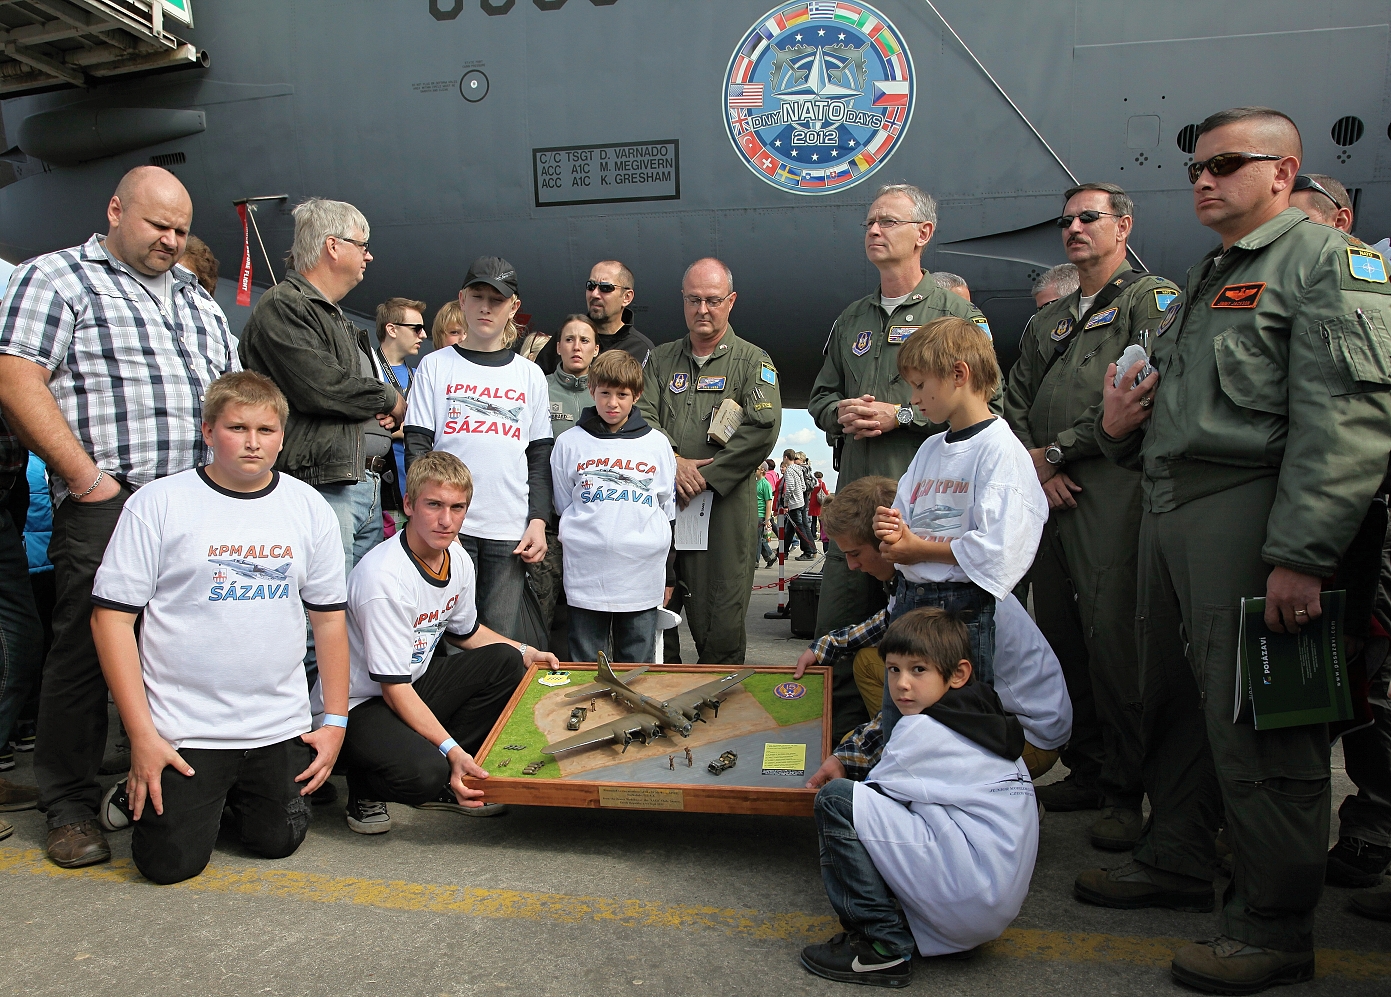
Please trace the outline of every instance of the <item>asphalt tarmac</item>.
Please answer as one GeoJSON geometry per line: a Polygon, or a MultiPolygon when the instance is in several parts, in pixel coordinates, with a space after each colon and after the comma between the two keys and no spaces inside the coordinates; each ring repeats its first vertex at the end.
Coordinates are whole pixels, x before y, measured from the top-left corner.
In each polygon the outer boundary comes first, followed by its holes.
{"type": "MultiPolygon", "coordinates": [[[[349,831],[338,804],[317,808],[310,835],[297,854],[278,862],[256,859],[225,833],[206,872],[185,884],[157,888],[140,878],[129,861],[129,833],[112,834],[114,862],[69,873],[43,859],[44,819],[35,811],[4,815],[17,829],[0,847],[0,993],[32,995],[508,995],[727,995],[844,994],[860,991],[809,976],[796,963],[799,949],[837,930],[820,882],[814,825],[810,819],[513,807],[505,817],[483,820],[392,805],[393,831],[369,838],[349,831]]],[[[1216,934],[1214,915],[1100,909],[1073,900],[1072,880],[1084,868],[1121,864],[1127,857],[1094,850],[1084,838],[1092,813],[1047,815],[1030,896],[1012,928],[968,962],[915,960],[914,992],[948,995],[1169,994],[1183,991],[1168,978],[1168,959],[1176,944],[1216,934]]],[[[1327,888],[1318,912],[1319,977],[1284,994],[1353,997],[1391,993],[1391,924],[1364,920],[1349,911],[1346,890],[1327,888]]],[[[778,601],[775,589],[756,590],[749,614],[750,663],[792,663],[806,642],[791,638],[787,622],[762,619],[778,601]]],[[[1334,808],[1351,788],[1335,753],[1334,808]]],[[[19,755],[14,781],[32,782],[32,755],[19,755]]],[[[777,579],[774,569],[758,571],[757,585],[777,579]]],[[[1062,777],[1060,766],[1040,782],[1062,777]]]]}

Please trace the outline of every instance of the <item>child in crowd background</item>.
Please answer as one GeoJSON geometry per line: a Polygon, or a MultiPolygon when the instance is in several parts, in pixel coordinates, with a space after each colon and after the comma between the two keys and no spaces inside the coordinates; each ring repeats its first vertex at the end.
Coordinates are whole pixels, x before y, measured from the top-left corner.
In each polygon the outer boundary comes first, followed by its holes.
{"type": "Polygon", "coordinates": [[[595,406],[585,409],[576,427],[560,435],[551,456],[554,504],[560,518],[559,534],[564,551],[564,585],[570,612],[570,660],[591,661],[612,642],[612,659],[623,662],[652,662],[655,652],[657,617],[668,581],[667,555],[672,543],[671,523],[675,518],[675,458],[668,438],[649,427],[636,407],[644,386],[642,366],[626,351],[612,350],[599,356],[589,367],[588,384],[595,406]]]}

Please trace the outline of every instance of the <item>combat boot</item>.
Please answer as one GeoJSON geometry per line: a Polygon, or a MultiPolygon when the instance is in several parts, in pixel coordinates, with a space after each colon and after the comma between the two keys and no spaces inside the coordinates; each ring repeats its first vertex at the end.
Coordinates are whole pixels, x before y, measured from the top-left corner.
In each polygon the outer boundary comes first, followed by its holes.
{"type": "Polygon", "coordinates": [[[1042,803],[1047,810],[1054,812],[1071,812],[1083,810],[1098,810],[1102,808],[1102,797],[1099,787],[1091,784],[1085,784],[1070,774],[1063,780],[1039,787],[1035,791],[1037,800],[1042,803]]]}
{"type": "Polygon", "coordinates": [[[1177,981],[1209,993],[1242,995],[1257,993],[1273,985],[1303,982],[1313,979],[1315,966],[1315,952],[1285,952],[1256,946],[1225,936],[1220,936],[1210,941],[1193,943],[1180,948],[1171,962],[1171,974],[1177,981]]]}
{"type": "Polygon", "coordinates": [[[1381,876],[1391,862],[1391,848],[1371,844],[1355,837],[1342,836],[1329,852],[1326,869],[1326,882],[1330,885],[1342,887],[1361,888],[1376,886],[1381,882],[1381,876]]]}
{"type": "Polygon", "coordinates": [[[1106,807],[1100,818],[1092,824],[1089,830],[1090,843],[1096,848],[1113,851],[1123,851],[1133,849],[1140,837],[1144,826],[1141,810],[1122,807],[1106,807]]]}
{"type": "Polygon", "coordinates": [[[1101,906],[1120,909],[1163,908],[1186,912],[1212,912],[1214,905],[1213,886],[1211,882],[1159,869],[1134,860],[1124,866],[1114,869],[1099,869],[1083,871],[1075,880],[1074,891],[1078,899],[1101,906]]]}

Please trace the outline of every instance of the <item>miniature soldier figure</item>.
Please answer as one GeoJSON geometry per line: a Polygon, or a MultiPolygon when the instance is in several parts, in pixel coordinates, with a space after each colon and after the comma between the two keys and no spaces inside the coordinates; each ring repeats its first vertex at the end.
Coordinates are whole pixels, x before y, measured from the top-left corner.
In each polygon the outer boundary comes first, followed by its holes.
{"type": "Polygon", "coordinates": [[[669,769],[673,771],[675,767],[674,764],[674,755],[669,755],[669,769]]]}
{"type": "Polygon", "coordinates": [[[684,751],[686,760],[689,768],[693,766],[693,755],[691,749],[685,746],[684,751]]]}

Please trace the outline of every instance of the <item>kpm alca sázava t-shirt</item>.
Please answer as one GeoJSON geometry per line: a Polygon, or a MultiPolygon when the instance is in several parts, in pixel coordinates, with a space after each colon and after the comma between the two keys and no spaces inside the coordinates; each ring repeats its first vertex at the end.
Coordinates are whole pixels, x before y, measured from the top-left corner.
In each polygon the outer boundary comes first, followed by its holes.
{"type": "Polygon", "coordinates": [[[453,346],[430,353],[420,362],[410,394],[405,425],[433,432],[433,448],[457,455],[471,470],[475,490],[461,533],[486,540],[519,541],[527,526],[528,500],[528,470],[525,450],[531,441],[552,438],[548,386],[538,365],[514,354],[506,365],[492,366],[474,363],[453,346]]]}
{"type": "Polygon", "coordinates": [[[373,697],[382,696],[382,683],[415,683],[427,669],[444,630],[466,639],[479,627],[475,604],[475,571],[471,560],[456,541],[448,549],[449,574],[442,580],[429,576],[407,550],[405,530],[394,538],[380,544],[361,559],[348,579],[348,626],[351,660],[349,709],[373,697]]]}
{"type": "Polygon", "coordinates": [[[266,489],[250,493],[233,492],[216,485],[201,467],[154,481],[136,491],[126,503],[94,580],[92,600],[95,605],[144,615],[139,636],[140,659],[152,719],[158,734],[176,748],[250,749],[276,743],[311,730],[311,715],[303,662],[306,649],[305,609],[329,611],[346,609],[343,549],[338,519],[326,500],[311,486],[276,471],[266,489]]]}

